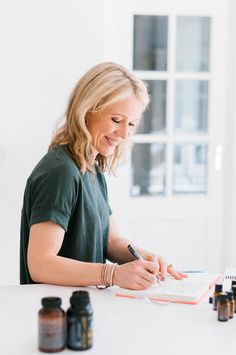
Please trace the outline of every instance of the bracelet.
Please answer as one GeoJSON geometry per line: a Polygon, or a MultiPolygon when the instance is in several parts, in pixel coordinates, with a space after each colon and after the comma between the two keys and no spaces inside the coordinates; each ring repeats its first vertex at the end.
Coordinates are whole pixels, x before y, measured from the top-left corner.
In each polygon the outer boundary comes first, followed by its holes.
{"type": "Polygon", "coordinates": [[[100,286],[96,285],[96,288],[101,289],[99,290],[105,289],[109,287],[113,286],[113,281],[115,269],[117,265],[117,263],[112,264],[109,283],[107,281],[107,272],[110,265],[105,263],[106,264],[103,264],[101,272],[101,283],[105,286],[100,286]]]}
{"type": "MultiPolygon", "coordinates": [[[[104,278],[104,275],[105,269],[107,265],[108,264],[104,264],[102,265],[101,276],[101,284],[104,285],[104,280],[103,282],[104,278]]],[[[102,289],[107,288],[106,284],[105,286],[100,286],[96,285],[96,287],[100,290],[104,290],[102,289]]]]}
{"type": "Polygon", "coordinates": [[[114,286],[113,285],[113,282],[114,272],[117,265],[117,263],[114,263],[112,266],[112,268],[110,276],[110,287],[114,286]]]}
{"type": "Polygon", "coordinates": [[[108,264],[105,264],[104,272],[103,277],[103,284],[107,287],[109,287],[109,284],[107,282],[107,276],[108,264]]]}
{"type": "Polygon", "coordinates": [[[104,263],[106,264],[103,264],[101,272],[101,284],[106,286],[100,286],[96,285],[96,288],[101,289],[99,290],[105,289],[110,286],[106,283],[105,278],[107,268],[108,264],[104,263]]]}

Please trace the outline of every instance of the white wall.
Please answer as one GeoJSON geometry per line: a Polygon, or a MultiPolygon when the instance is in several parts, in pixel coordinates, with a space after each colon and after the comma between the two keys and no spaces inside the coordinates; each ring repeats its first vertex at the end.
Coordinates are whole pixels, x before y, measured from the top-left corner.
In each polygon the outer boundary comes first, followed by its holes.
{"type": "Polygon", "coordinates": [[[236,48],[235,44],[236,24],[235,17],[236,19],[236,3],[234,0],[230,0],[229,32],[229,50],[228,73],[228,105],[226,134],[225,159],[225,191],[224,212],[225,214],[224,219],[223,250],[222,252],[223,256],[223,267],[229,266],[236,267],[236,220],[235,216],[236,212],[236,48]]]}
{"type": "MultiPolygon", "coordinates": [[[[9,283],[18,283],[20,210],[21,210],[23,192],[26,180],[33,167],[46,151],[56,121],[63,112],[70,92],[73,86],[84,71],[96,63],[109,59],[109,52],[105,47],[104,24],[109,22],[105,16],[106,10],[105,6],[106,0],[49,0],[0,0],[0,199],[0,229],[1,233],[0,262],[0,284],[9,283]]],[[[228,116],[225,155],[226,159],[224,167],[225,175],[225,222],[224,233],[225,241],[222,253],[225,265],[236,266],[236,220],[234,216],[236,205],[236,125],[235,121],[236,117],[236,52],[234,34],[236,30],[235,18],[236,14],[236,2],[231,0],[230,41],[229,55],[228,116]]],[[[119,218],[125,228],[125,219],[121,209],[119,218]]],[[[119,212],[118,206],[111,206],[119,212]]]]}
{"type": "Polygon", "coordinates": [[[33,167],[46,151],[56,120],[63,114],[69,94],[79,77],[90,67],[104,60],[104,9],[103,1],[89,0],[84,1],[74,0],[0,0],[0,7],[0,171],[0,224],[1,232],[0,263],[0,283],[18,283],[19,245],[19,237],[20,215],[23,191],[27,178],[33,167]]]}

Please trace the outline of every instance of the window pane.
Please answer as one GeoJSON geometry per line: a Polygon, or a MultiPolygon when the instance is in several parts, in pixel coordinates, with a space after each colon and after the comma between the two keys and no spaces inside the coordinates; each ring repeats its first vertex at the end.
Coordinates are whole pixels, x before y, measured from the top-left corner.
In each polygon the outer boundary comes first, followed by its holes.
{"type": "Polygon", "coordinates": [[[187,143],[183,144],[174,144],[174,150],[173,189],[174,193],[201,193],[206,194],[207,190],[207,144],[202,144],[187,143]]]}
{"type": "Polygon", "coordinates": [[[201,17],[181,16],[177,18],[177,32],[176,55],[176,71],[209,71],[209,58],[210,36],[210,17],[201,17]]]}
{"type": "Polygon", "coordinates": [[[134,49],[133,66],[134,70],[158,70],[163,71],[167,69],[167,30],[168,16],[158,16],[134,15],[134,49]]]}
{"type": "Polygon", "coordinates": [[[149,89],[149,93],[151,97],[151,102],[147,110],[145,111],[144,116],[137,133],[147,134],[152,133],[156,133],[165,132],[166,126],[166,80],[151,80],[147,82],[149,89]]]}
{"type": "Polygon", "coordinates": [[[138,143],[134,145],[132,151],[132,181],[131,194],[132,196],[151,195],[165,194],[166,168],[166,161],[165,144],[155,143],[146,143],[142,144],[138,143]]]}
{"type": "Polygon", "coordinates": [[[208,81],[194,80],[177,80],[175,86],[175,131],[181,133],[207,133],[208,125],[208,81]]]}

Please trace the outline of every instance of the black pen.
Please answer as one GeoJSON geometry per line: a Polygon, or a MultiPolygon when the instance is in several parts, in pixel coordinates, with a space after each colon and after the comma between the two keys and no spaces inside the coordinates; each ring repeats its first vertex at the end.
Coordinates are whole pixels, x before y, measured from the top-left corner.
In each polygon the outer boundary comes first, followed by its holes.
{"type": "Polygon", "coordinates": [[[128,246],[128,249],[133,256],[137,259],[144,260],[144,259],[138,252],[130,243],[128,246]]]}
{"type": "MultiPolygon", "coordinates": [[[[141,260],[145,260],[144,259],[138,252],[130,243],[128,246],[128,248],[129,252],[137,259],[141,260]]],[[[159,278],[158,274],[157,276],[156,274],[157,282],[161,285],[159,278]]]]}

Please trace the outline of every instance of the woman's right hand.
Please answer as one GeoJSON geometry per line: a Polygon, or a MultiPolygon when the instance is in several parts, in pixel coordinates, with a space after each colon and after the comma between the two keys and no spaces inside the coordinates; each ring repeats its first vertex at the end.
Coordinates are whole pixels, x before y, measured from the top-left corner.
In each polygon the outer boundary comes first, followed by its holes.
{"type": "Polygon", "coordinates": [[[145,289],[153,285],[157,282],[158,267],[157,263],[153,261],[141,260],[134,260],[136,261],[129,262],[121,265],[117,265],[115,271],[114,275],[113,284],[121,287],[130,289],[139,290],[145,289]]]}

